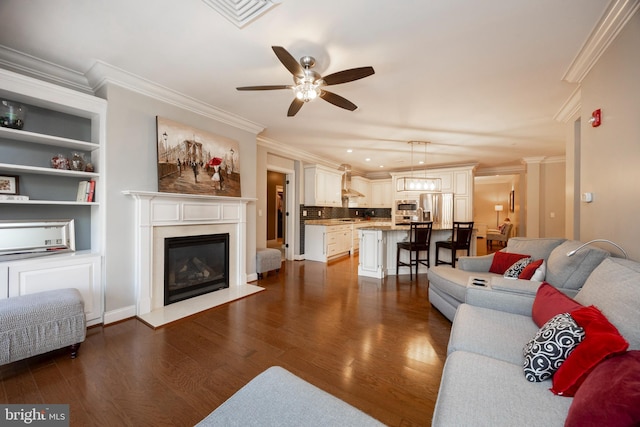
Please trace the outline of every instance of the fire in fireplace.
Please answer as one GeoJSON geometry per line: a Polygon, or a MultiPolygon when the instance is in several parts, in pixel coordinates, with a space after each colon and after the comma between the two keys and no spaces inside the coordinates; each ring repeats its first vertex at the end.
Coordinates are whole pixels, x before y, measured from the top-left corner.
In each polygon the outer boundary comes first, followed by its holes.
{"type": "Polygon", "coordinates": [[[164,275],[165,291],[164,306],[190,298],[229,287],[229,233],[216,234],[167,238],[164,240],[165,252],[164,275]]]}

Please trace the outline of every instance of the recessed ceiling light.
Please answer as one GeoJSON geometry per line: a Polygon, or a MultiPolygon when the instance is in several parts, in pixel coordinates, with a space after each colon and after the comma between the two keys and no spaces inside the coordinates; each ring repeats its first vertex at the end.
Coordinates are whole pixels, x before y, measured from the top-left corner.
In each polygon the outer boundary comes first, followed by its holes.
{"type": "Polygon", "coordinates": [[[424,161],[419,161],[419,164],[424,164],[424,161]]]}
{"type": "Polygon", "coordinates": [[[378,167],[383,168],[384,168],[384,165],[381,165],[378,167]]]}
{"type": "Polygon", "coordinates": [[[366,158],[365,161],[368,162],[372,160],[370,158],[366,158]]]}
{"type": "Polygon", "coordinates": [[[354,151],[351,149],[347,149],[348,154],[349,153],[352,153],[354,151]]]}

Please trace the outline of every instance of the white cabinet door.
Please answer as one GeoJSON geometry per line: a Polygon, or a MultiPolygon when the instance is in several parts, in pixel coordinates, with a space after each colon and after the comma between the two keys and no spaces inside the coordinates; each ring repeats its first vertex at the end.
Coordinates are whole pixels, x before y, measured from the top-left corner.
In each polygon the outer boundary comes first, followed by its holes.
{"type": "Polygon", "coordinates": [[[371,188],[371,184],[369,180],[365,178],[359,177],[352,177],[351,186],[352,188],[365,196],[357,198],[357,207],[370,207],[371,188]]]}
{"type": "Polygon", "coordinates": [[[342,207],[342,191],[341,187],[342,181],[342,176],[337,173],[326,173],[322,172],[321,175],[325,182],[325,200],[327,206],[342,207]]]}
{"type": "Polygon", "coordinates": [[[371,181],[371,207],[378,208],[391,208],[393,201],[392,187],[392,183],[391,179],[387,179],[383,180],[379,180],[371,181]]]}
{"type": "Polygon", "coordinates": [[[21,262],[9,265],[9,297],[10,297],[63,288],[75,288],[79,290],[84,300],[86,318],[88,325],[102,323],[102,319],[101,260],[100,255],[79,255],[47,260],[40,258],[32,262],[21,262]]]}
{"type": "Polygon", "coordinates": [[[306,206],[342,206],[341,189],[341,183],[342,177],[341,173],[318,165],[305,166],[305,191],[304,198],[306,206]]]}
{"type": "Polygon", "coordinates": [[[383,247],[381,238],[382,232],[374,230],[359,230],[360,238],[359,260],[358,271],[358,275],[379,278],[384,278],[384,273],[382,269],[383,261],[382,257],[383,253],[382,247],[383,247]]]}

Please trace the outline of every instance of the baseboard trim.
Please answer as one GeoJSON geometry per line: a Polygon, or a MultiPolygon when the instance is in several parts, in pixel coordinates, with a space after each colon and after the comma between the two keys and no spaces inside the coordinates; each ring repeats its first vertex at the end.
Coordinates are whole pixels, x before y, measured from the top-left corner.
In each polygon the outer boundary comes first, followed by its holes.
{"type": "Polygon", "coordinates": [[[104,317],[104,325],[106,325],[124,320],[130,318],[136,317],[136,309],[135,305],[130,305],[132,306],[125,307],[107,312],[105,312],[104,317]]]}

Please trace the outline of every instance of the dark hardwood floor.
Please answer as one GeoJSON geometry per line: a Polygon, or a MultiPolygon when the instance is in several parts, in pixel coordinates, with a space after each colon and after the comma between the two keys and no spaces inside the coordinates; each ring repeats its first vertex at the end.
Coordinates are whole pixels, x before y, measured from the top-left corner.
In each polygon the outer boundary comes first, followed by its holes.
{"type": "Polygon", "coordinates": [[[438,391],[451,324],[428,302],[426,274],[411,283],[407,275],[380,280],[357,277],[357,257],[350,257],[326,265],[318,262],[286,261],[278,276],[271,273],[255,284],[266,287],[265,291],[154,330],[134,319],[104,327],[90,328],[76,360],[70,359],[66,351],[58,351],[0,367],[0,401],[7,403],[70,403],[71,426],[193,426],[259,373],[272,365],[279,365],[390,426],[429,426],[438,391]]]}

